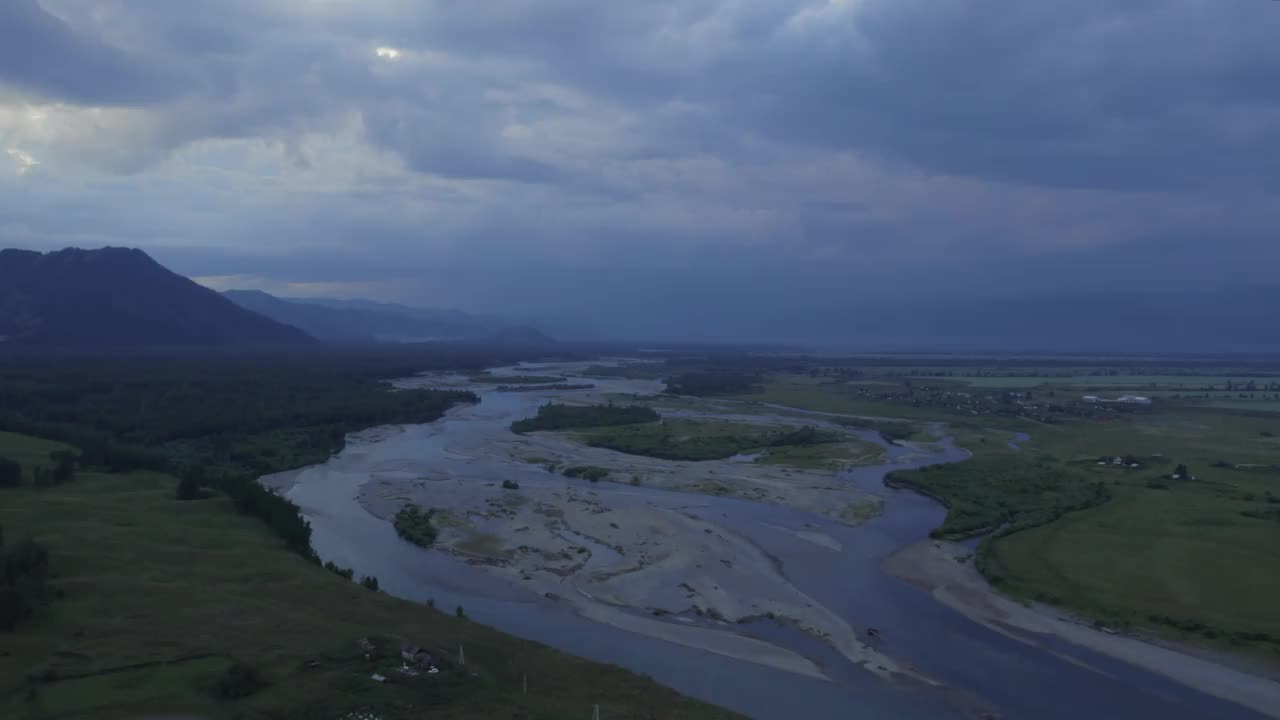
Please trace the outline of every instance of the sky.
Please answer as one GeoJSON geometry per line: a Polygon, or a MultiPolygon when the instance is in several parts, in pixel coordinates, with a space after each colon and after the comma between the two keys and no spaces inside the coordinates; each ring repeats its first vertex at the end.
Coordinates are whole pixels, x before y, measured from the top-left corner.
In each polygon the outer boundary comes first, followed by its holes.
{"type": "Polygon", "coordinates": [[[258,288],[288,296],[362,297],[534,319],[566,332],[645,337],[788,340],[839,336],[847,318],[895,308],[1114,291],[1218,290],[1273,285],[1280,256],[1280,2],[1272,0],[543,0],[3,0],[0,4],[0,246],[43,250],[118,245],[142,248],[166,265],[215,289],[258,288]]]}

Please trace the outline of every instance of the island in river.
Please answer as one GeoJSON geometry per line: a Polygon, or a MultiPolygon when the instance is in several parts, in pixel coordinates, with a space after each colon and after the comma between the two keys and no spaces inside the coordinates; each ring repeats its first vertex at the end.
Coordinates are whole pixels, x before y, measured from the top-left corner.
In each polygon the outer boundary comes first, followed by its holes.
{"type": "MultiPolygon", "coordinates": [[[[689,694],[760,717],[966,717],[1258,717],[1277,690],[1273,682],[1205,663],[1208,678],[1229,678],[1231,704],[1213,696],[1214,682],[1201,682],[1199,691],[1170,678],[1195,681],[1194,675],[1146,670],[1110,657],[1105,643],[1075,645],[1051,636],[1027,642],[1024,629],[1004,627],[992,616],[977,623],[881,570],[882,561],[938,526],[943,510],[925,497],[884,488],[880,480],[890,471],[966,458],[948,441],[890,446],[868,431],[860,439],[881,444],[884,461],[835,473],[759,463],[747,458],[681,463],[590,447],[566,434],[515,435],[508,427],[549,401],[585,405],[624,395],[644,397],[662,391],[657,380],[591,379],[592,388],[526,387],[516,394],[460,376],[435,375],[399,380],[399,386],[459,387],[477,391],[482,403],[455,409],[431,425],[378,428],[352,437],[346,450],[326,464],[263,479],[299,505],[313,526],[313,545],[322,558],[379,577],[385,591],[412,599],[463,606],[473,619],[582,655],[631,667],[689,694]],[[433,549],[415,547],[397,537],[389,521],[406,502],[436,509],[439,537],[433,549]],[[568,464],[608,468],[610,477],[595,483],[548,470],[568,464]]],[[[718,402],[682,408],[679,417],[794,427],[824,423],[822,416],[718,402]]],[[[943,587],[926,559],[898,554],[890,569],[930,591],[943,587]]],[[[584,365],[556,364],[493,369],[489,375],[579,378],[584,365]]]]}

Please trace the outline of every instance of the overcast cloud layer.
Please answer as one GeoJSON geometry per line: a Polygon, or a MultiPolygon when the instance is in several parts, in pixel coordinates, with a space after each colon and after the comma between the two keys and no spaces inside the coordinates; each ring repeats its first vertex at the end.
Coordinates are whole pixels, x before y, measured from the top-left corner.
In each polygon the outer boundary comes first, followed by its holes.
{"type": "Polygon", "coordinates": [[[142,247],[171,267],[219,288],[256,286],[284,295],[362,296],[544,319],[618,334],[795,340],[812,333],[838,335],[839,317],[899,302],[1112,288],[1216,287],[1271,283],[1280,256],[1280,3],[1269,0],[707,0],[432,0],[3,0],[0,4],[0,245],[43,249],[110,244],[142,247]]]}

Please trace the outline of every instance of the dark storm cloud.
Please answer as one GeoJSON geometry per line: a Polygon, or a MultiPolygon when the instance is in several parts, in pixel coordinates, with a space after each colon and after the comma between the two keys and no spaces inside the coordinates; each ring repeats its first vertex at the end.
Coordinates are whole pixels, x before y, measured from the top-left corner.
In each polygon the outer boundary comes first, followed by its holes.
{"type": "MultiPolygon", "coordinates": [[[[869,0],[844,3],[800,2],[718,3],[496,2],[487,13],[455,12],[460,6],[448,2],[421,6],[389,33],[400,41],[512,58],[551,68],[556,79],[638,107],[676,97],[711,104],[714,122],[725,133],[746,129],[786,142],[877,152],[937,172],[1054,186],[1142,189],[1192,188],[1228,184],[1274,188],[1280,178],[1280,4],[1263,1],[1152,0],[1008,3],[1004,0],[869,0]]],[[[685,129],[714,143],[695,125],[685,129]]]]}
{"type": "Polygon", "coordinates": [[[173,96],[181,88],[177,77],[159,68],[159,62],[109,45],[94,37],[77,32],[61,19],[47,12],[34,0],[7,0],[0,4],[0,81],[44,97],[77,103],[114,105],[153,102],[173,96]]]}
{"type": "Polygon", "coordinates": [[[29,0],[6,4],[0,72],[12,84],[80,102],[129,102],[160,97],[176,88],[159,66],[189,68],[196,88],[220,100],[237,101],[215,119],[193,125],[192,135],[242,136],[354,102],[370,117],[370,139],[402,154],[413,168],[452,176],[552,180],[555,169],[505,148],[476,127],[494,124],[492,110],[473,99],[493,77],[469,88],[437,72],[380,80],[340,59],[343,43],[370,42],[451,52],[462,58],[503,58],[526,69],[530,76],[569,86],[641,111],[674,99],[704,104],[706,112],[664,125],[652,145],[732,154],[732,136],[746,132],[784,143],[856,150],[905,161],[928,171],[1053,186],[1147,189],[1214,187],[1221,184],[1274,188],[1280,179],[1280,4],[1260,1],[1153,0],[1010,3],[998,0],[725,3],[710,0],[619,4],[561,0],[540,3],[500,0],[479,13],[466,3],[372,3],[305,17],[293,25],[285,22],[287,4],[165,4],[146,0],[128,6],[150,49],[182,56],[147,61],[70,27],[29,0]],[[381,107],[377,94],[400,101],[392,111],[381,107]],[[430,97],[422,90],[441,83],[450,91],[430,97]]]}
{"type": "Polygon", "coordinates": [[[1125,283],[1151,287],[1265,280],[1265,263],[1280,260],[1269,235],[1280,217],[1280,3],[1263,0],[655,0],[633,3],[585,0],[236,0],[0,0],[0,241],[39,245],[142,244],[187,273],[364,288],[385,279],[401,298],[496,310],[513,306],[560,317],[618,314],[636,332],[654,333],[677,322],[741,334],[756,324],[817,336],[875,298],[928,299],[1055,286],[1065,291],[1125,283]]]}
{"type": "Polygon", "coordinates": [[[858,24],[869,45],[867,62],[829,67],[818,82],[786,100],[824,122],[797,132],[814,132],[836,143],[878,146],[923,166],[943,171],[1005,180],[1083,187],[1153,188],[1214,186],[1225,182],[1280,187],[1280,42],[1280,4],[1258,1],[1145,0],[1134,2],[1009,3],[996,0],[947,0],[929,3],[871,2],[858,24]]]}

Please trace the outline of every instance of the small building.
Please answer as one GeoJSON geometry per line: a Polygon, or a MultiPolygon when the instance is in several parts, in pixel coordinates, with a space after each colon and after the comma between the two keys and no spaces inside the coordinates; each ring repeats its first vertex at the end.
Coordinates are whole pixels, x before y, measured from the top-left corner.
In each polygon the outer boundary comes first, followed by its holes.
{"type": "Polygon", "coordinates": [[[434,664],[434,658],[428,651],[412,643],[406,641],[402,643],[401,650],[401,656],[404,661],[425,667],[429,667],[434,664]]]}
{"type": "Polygon", "coordinates": [[[1152,399],[1143,396],[1127,395],[1119,398],[1117,402],[1125,404],[1146,405],[1152,405],[1152,399]]]}

